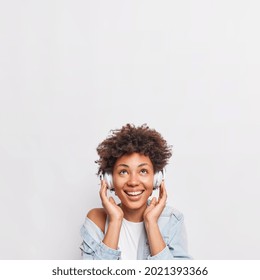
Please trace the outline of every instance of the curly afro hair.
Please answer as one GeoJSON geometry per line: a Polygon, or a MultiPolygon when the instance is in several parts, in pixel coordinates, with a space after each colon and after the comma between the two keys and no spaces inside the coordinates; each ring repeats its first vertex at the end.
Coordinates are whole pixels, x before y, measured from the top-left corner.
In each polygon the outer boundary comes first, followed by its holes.
{"type": "Polygon", "coordinates": [[[97,146],[97,152],[100,158],[95,162],[99,165],[98,174],[106,172],[113,172],[113,168],[118,158],[126,154],[130,154],[136,152],[144,155],[149,157],[153,165],[154,171],[155,172],[162,170],[167,164],[169,159],[172,155],[172,146],[167,145],[167,143],[159,133],[153,129],[151,129],[145,124],[137,127],[132,124],[127,124],[120,129],[111,130],[111,134],[102,142],[97,146]]]}

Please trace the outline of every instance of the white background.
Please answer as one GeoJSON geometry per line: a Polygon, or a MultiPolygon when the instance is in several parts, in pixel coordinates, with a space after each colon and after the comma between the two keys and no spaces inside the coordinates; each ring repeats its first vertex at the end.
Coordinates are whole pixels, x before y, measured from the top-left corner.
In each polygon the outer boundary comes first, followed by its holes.
{"type": "Polygon", "coordinates": [[[207,0],[187,1],[133,1],[63,0],[25,1],[0,1],[0,235],[0,259],[80,259],[80,227],[88,210],[94,207],[99,207],[97,166],[94,162],[97,158],[96,147],[108,134],[111,129],[119,128],[128,122],[138,125],[145,123],[159,131],[173,148],[174,153],[167,170],[168,203],[184,213],[189,243],[189,252],[196,259],[260,259],[259,187],[260,179],[260,118],[259,105],[260,47],[259,30],[260,22],[258,1],[207,0]]]}

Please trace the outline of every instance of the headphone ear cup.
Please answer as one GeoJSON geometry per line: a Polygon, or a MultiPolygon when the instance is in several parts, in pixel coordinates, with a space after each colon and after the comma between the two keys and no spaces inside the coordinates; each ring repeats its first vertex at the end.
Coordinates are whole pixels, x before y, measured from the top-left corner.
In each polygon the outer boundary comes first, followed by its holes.
{"type": "Polygon", "coordinates": [[[161,184],[164,179],[165,175],[165,171],[163,170],[161,171],[159,171],[154,174],[154,190],[158,189],[159,188],[161,184]]]}
{"type": "Polygon", "coordinates": [[[160,170],[158,173],[157,171],[154,175],[154,183],[153,187],[154,185],[154,190],[158,189],[158,188],[160,185],[162,181],[162,173],[160,170]]]}
{"type": "Polygon", "coordinates": [[[110,173],[104,173],[104,179],[107,184],[108,188],[108,189],[112,190],[114,188],[113,185],[113,181],[112,174],[110,173]]]}

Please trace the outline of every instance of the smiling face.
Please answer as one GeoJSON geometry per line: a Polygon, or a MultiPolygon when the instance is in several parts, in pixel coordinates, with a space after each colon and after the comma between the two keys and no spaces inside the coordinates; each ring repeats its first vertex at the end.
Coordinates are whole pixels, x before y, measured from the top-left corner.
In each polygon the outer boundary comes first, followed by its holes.
{"type": "Polygon", "coordinates": [[[123,210],[145,210],[146,208],[148,198],[152,194],[153,190],[153,186],[154,172],[153,165],[149,157],[138,153],[133,153],[129,155],[124,155],[117,160],[114,166],[113,173],[113,184],[117,195],[121,201],[123,210]]]}

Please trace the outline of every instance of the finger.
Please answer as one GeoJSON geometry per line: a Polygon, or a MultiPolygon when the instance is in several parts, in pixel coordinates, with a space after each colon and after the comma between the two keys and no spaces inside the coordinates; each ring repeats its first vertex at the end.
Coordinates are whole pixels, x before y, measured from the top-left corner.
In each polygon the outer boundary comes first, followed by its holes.
{"type": "Polygon", "coordinates": [[[163,183],[163,191],[162,198],[168,199],[167,198],[167,192],[164,181],[163,183]]]}
{"type": "Polygon", "coordinates": [[[161,202],[165,203],[167,198],[167,194],[164,181],[163,181],[160,187],[160,189],[159,202],[161,202]]]}
{"type": "Polygon", "coordinates": [[[162,198],[164,189],[164,183],[162,182],[159,188],[159,195],[158,200],[160,200],[162,198]]]}
{"type": "Polygon", "coordinates": [[[165,182],[163,181],[162,180],[161,188],[161,192],[162,196],[166,194],[165,182]]]}
{"type": "Polygon", "coordinates": [[[155,197],[154,196],[150,202],[150,205],[148,206],[154,207],[157,203],[157,201],[155,197]]]}
{"type": "Polygon", "coordinates": [[[103,179],[101,182],[100,195],[101,199],[103,199],[107,197],[107,185],[105,181],[103,179]]]}
{"type": "Polygon", "coordinates": [[[104,180],[101,180],[100,193],[104,191],[105,187],[106,184],[104,180]]]}
{"type": "Polygon", "coordinates": [[[114,205],[116,205],[116,203],[113,197],[109,197],[109,202],[113,204],[114,205]]]}

